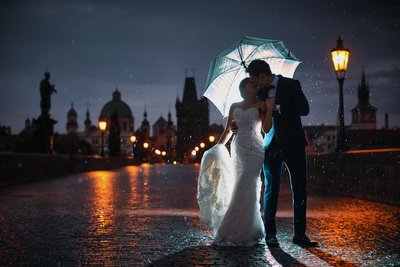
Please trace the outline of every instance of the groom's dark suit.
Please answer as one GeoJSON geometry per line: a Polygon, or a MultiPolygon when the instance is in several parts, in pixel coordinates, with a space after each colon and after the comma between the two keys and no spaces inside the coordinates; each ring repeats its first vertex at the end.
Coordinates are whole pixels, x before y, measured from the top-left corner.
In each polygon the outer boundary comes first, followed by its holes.
{"type": "MultiPolygon", "coordinates": [[[[300,116],[306,116],[309,112],[309,105],[298,80],[278,76],[279,78],[276,88],[275,103],[279,105],[279,109],[273,112],[273,126],[269,132],[265,135],[264,142],[264,147],[266,151],[263,169],[265,177],[264,210],[266,234],[276,236],[276,227],[275,218],[277,210],[277,205],[284,162],[289,170],[292,192],[294,215],[294,228],[295,235],[301,236],[305,234],[306,228],[306,178],[307,177],[305,147],[307,144],[301,122],[300,116]]],[[[269,97],[269,89],[260,89],[258,96],[259,100],[264,100],[269,97]]]]}

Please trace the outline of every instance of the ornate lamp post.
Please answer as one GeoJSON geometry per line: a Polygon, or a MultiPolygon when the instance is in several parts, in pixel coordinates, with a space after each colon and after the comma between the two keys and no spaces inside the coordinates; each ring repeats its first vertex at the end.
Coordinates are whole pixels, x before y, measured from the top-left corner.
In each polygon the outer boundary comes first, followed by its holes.
{"type": "Polygon", "coordinates": [[[346,74],[350,50],[343,47],[343,41],[339,35],[336,47],[331,50],[331,54],[337,78],[339,85],[339,121],[340,125],[339,128],[339,132],[337,136],[337,146],[336,151],[340,152],[348,150],[348,148],[345,131],[344,120],[344,115],[343,92],[343,84],[346,77],[346,74]]]}
{"type": "Polygon", "coordinates": [[[107,122],[105,121],[99,121],[99,127],[101,134],[101,156],[104,157],[104,133],[106,129],[107,125],[107,122]]]}

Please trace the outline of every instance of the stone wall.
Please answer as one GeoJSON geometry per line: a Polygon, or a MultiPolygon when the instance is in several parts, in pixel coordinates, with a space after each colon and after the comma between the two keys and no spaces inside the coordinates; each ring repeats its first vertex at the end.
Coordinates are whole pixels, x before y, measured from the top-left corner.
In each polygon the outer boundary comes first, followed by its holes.
{"type": "Polygon", "coordinates": [[[0,186],[4,186],[42,179],[52,178],[78,172],[82,172],[96,170],[105,170],[117,168],[128,165],[134,165],[133,159],[115,158],[106,159],[99,157],[63,155],[34,154],[12,153],[0,153],[0,186]]]}
{"type": "Polygon", "coordinates": [[[372,152],[356,153],[356,151],[342,154],[342,153],[311,155],[308,156],[308,163],[309,177],[308,182],[310,186],[317,188],[322,192],[349,196],[399,205],[400,205],[400,149],[387,152],[372,152]]]}

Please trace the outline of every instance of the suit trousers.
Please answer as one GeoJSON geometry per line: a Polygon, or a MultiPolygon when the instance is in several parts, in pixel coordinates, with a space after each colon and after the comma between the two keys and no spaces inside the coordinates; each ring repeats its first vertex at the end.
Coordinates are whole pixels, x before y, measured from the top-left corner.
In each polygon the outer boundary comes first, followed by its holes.
{"type": "Polygon", "coordinates": [[[294,235],[304,235],[306,230],[306,211],[307,201],[306,197],[307,185],[307,178],[306,155],[304,149],[285,151],[277,149],[267,149],[266,151],[263,168],[264,172],[265,180],[264,205],[264,219],[266,234],[276,236],[276,221],[275,219],[278,205],[278,201],[281,184],[283,168],[284,163],[288,169],[291,186],[294,216],[293,218],[294,230],[294,235]]]}

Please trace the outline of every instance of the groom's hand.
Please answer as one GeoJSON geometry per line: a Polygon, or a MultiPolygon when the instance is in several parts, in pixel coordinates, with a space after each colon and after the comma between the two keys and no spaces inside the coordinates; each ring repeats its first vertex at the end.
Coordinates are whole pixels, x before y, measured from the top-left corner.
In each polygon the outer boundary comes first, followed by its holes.
{"type": "Polygon", "coordinates": [[[238,130],[238,126],[235,121],[232,121],[231,125],[230,126],[230,130],[234,133],[232,134],[237,134],[238,130]]]}

